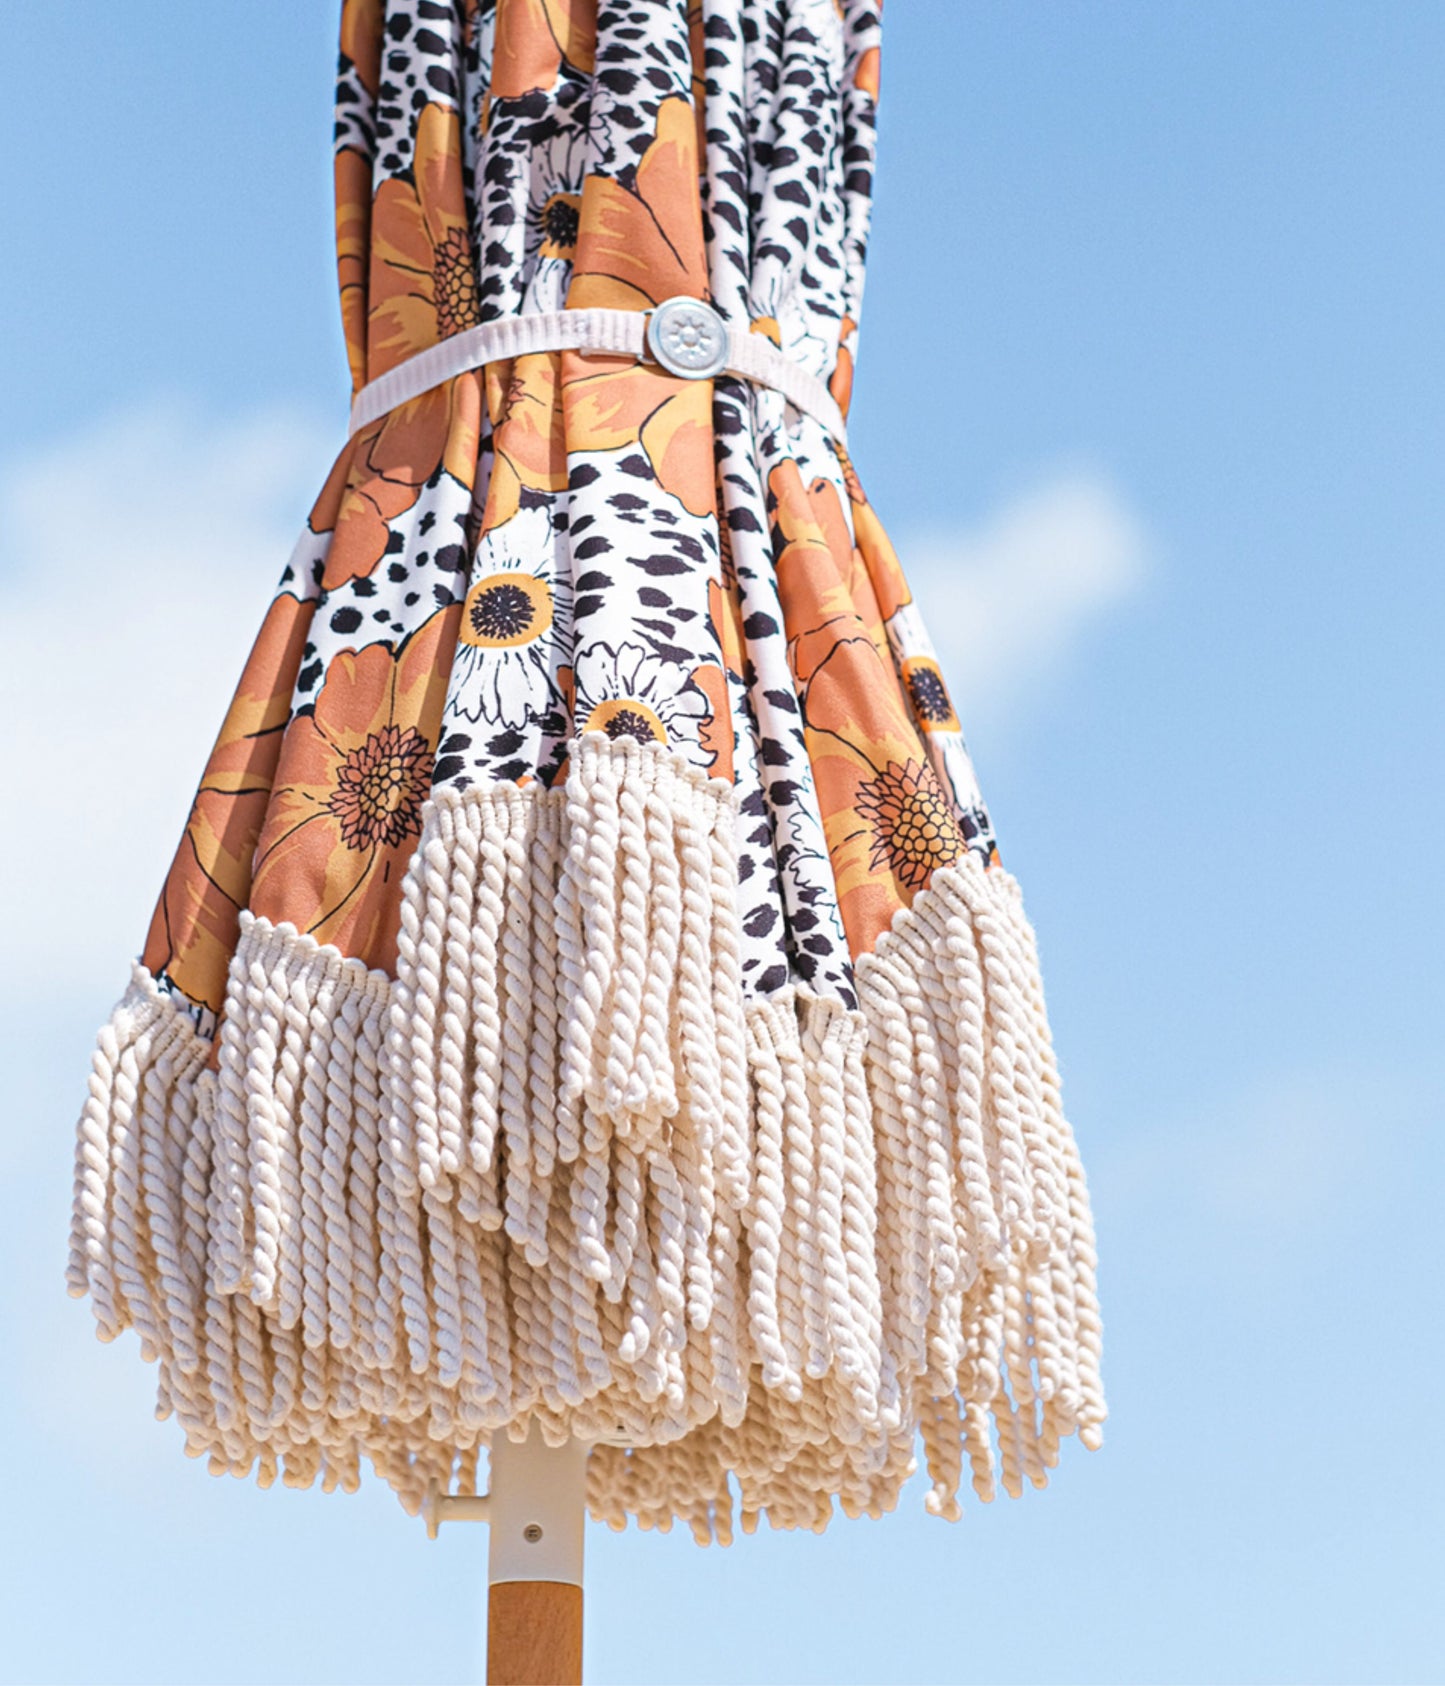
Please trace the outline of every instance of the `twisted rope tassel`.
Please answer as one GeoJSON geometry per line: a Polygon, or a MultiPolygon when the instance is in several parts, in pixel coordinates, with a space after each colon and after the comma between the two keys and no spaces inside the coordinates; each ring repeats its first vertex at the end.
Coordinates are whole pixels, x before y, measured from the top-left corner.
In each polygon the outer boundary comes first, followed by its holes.
{"type": "Polygon", "coordinates": [[[726,1540],[737,1524],[822,1528],[834,1510],[877,1516],[895,1505],[921,1431],[935,1514],[955,1517],[965,1467],[979,1498],[1043,1483],[1067,1434],[1096,1446],[1104,1414],[1092,1220],[1077,1148],[1062,1111],[1031,933],[1010,880],[968,859],[941,873],[856,968],[858,1008],[791,989],[744,1001],[736,920],[736,813],[730,792],[655,747],[581,740],[564,789],[489,787],[433,800],[403,886],[396,979],[245,911],[214,1044],[142,967],[99,1038],[78,1135],[68,1283],[91,1296],[103,1335],[133,1324],[161,1367],[157,1399],[215,1471],[349,1488],[365,1455],[414,1510],[431,1482],[473,1482],[479,1447],[537,1417],[549,1437],[627,1435],[633,1449],[595,1451],[588,1487],[595,1514],[726,1540]]]}

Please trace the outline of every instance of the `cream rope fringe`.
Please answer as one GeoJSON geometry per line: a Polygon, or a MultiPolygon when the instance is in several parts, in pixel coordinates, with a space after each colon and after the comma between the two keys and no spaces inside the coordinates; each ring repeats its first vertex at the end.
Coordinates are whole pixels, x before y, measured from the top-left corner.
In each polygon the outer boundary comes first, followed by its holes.
{"type": "Polygon", "coordinates": [[[565,789],[488,786],[432,799],[406,880],[396,982],[293,929],[242,913],[217,1055],[142,966],[99,1038],[78,1140],[70,1291],[90,1295],[102,1339],[133,1325],[160,1371],[159,1401],[214,1472],[354,1489],[363,1454],[415,1512],[429,1485],[473,1491],[480,1445],[537,1417],[546,1436],[625,1440],[593,1449],[587,1497],[597,1518],[666,1528],[680,1517],[701,1541],[731,1539],[735,1497],[742,1526],[824,1527],[834,1509],[875,1515],[894,1507],[921,1431],[934,1513],[956,1519],[964,1465],[980,1498],[1044,1484],[1066,1434],[1097,1447],[1103,1418],[1093,1236],[1084,1175],[1061,1108],[1031,931],[1011,878],[968,857],[935,878],[857,969],[861,1010],[789,990],[745,1007],[739,970],[733,792],[660,749],[589,735],[578,742],[565,789]]]}

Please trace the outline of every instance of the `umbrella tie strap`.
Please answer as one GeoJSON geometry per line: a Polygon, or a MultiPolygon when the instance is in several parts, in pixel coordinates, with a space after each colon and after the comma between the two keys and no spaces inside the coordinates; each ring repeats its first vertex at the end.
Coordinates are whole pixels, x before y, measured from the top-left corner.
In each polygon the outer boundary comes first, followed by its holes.
{"type": "Polygon", "coordinates": [[[707,302],[683,295],[643,311],[586,307],[517,315],[493,320],[456,334],[408,358],[360,389],[352,402],[350,435],[448,380],[489,363],[535,353],[570,350],[586,354],[631,356],[688,379],[707,379],[719,374],[733,375],[778,390],[791,405],[816,419],[841,447],[845,442],[844,415],[824,382],[801,367],[762,334],[730,325],[707,302]]]}

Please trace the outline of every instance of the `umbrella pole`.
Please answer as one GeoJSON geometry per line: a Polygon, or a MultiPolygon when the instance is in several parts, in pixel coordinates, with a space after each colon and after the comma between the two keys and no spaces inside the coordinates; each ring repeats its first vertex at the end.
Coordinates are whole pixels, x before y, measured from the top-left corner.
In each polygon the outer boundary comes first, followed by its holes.
{"type": "Polygon", "coordinates": [[[487,1513],[490,1526],[488,1579],[487,1686],[580,1686],[582,1674],[583,1556],[587,1443],[573,1439],[558,1449],[546,1446],[535,1424],[527,1441],[516,1444],[498,1432],[491,1448],[487,1513]]]}

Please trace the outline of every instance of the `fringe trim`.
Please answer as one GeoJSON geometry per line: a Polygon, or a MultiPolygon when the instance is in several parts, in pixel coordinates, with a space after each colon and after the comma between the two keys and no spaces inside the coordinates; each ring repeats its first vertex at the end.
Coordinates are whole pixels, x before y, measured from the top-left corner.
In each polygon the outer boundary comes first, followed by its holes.
{"type": "Polygon", "coordinates": [[[478,1453],[498,1431],[628,1442],[593,1447],[589,1508],[612,1526],[689,1524],[699,1541],[731,1539],[734,1525],[824,1528],[834,1509],[877,1515],[895,1506],[921,1431],[933,1513],[955,1519],[965,1463],[979,1498],[1044,1484],[1068,1433],[1097,1447],[1103,1418],[1093,1236],[1084,1174],[1062,1110],[1033,941],[1013,879],[968,857],[936,878],[857,968],[860,1010],[792,990],[744,1006],[738,956],[734,793],[662,749],[580,739],[565,790],[489,786],[431,800],[404,888],[397,980],[247,911],[231,968],[218,1057],[141,965],[98,1041],[78,1139],[70,1291],[90,1295],[102,1339],[133,1325],[160,1371],[159,1403],[214,1472],[354,1489],[363,1454],[415,1512],[429,1486],[475,1491],[478,1453]]]}

